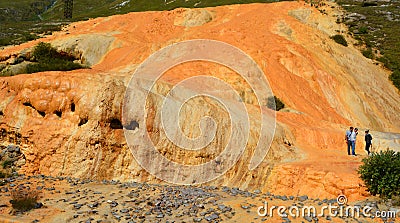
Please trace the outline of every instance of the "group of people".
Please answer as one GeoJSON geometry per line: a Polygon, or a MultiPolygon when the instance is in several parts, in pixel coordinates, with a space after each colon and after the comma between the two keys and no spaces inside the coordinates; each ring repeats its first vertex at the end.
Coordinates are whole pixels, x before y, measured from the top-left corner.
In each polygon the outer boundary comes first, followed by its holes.
{"type": "MultiPolygon", "coordinates": [[[[358,133],[358,128],[356,128],[350,127],[350,129],[346,131],[345,139],[347,144],[347,149],[348,155],[357,156],[356,151],[355,153],[356,140],[358,133]],[[351,147],[351,151],[350,149],[351,147]]],[[[372,137],[368,130],[366,130],[365,133],[365,139],[366,145],[365,149],[369,155],[371,154],[370,149],[372,145],[372,137]]]]}

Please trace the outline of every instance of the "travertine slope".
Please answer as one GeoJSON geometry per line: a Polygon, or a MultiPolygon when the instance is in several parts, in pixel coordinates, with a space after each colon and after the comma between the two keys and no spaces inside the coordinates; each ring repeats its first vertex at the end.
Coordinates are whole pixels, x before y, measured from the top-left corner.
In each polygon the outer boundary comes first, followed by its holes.
{"type": "MultiPolygon", "coordinates": [[[[355,48],[339,45],[328,37],[337,31],[346,31],[343,27],[335,23],[335,18],[320,14],[317,10],[298,2],[239,5],[202,9],[179,9],[163,12],[144,12],[93,19],[72,24],[63,31],[41,40],[80,57],[81,62],[91,65],[91,69],[85,69],[66,72],[49,72],[0,78],[0,142],[21,144],[27,162],[20,172],[31,174],[67,175],[84,178],[157,181],[136,163],[125,141],[121,123],[121,108],[126,87],[136,67],[152,53],[172,43],[193,39],[210,39],[223,41],[239,48],[251,56],[263,70],[275,95],[285,103],[287,108],[277,113],[277,130],[271,149],[263,163],[256,170],[249,171],[247,167],[259,133],[255,130],[251,132],[248,147],[242,159],[225,176],[209,183],[288,194],[333,197],[343,193],[355,199],[366,194],[355,172],[364,154],[362,147],[363,130],[369,128],[375,137],[374,149],[399,148],[400,118],[400,95],[388,80],[386,71],[361,55],[355,48]],[[358,141],[358,157],[349,157],[345,151],[344,132],[351,124],[361,129],[358,141]]],[[[217,76],[231,84],[239,91],[251,114],[257,114],[258,110],[254,103],[254,96],[244,81],[223,66],[201,62],[194,62],[181,65],[168,71],[156,86],[158,92],[166,92],[177,82],[198,72],[217,76]]],[[[149,105],[150,116],[153,121],[147,127],[160,151],[171,159],[185,163],[198,163],[212,159],[227,140],[222,132],[207,150],[198,152],[192,159],[166,140],[157,121],[155,105],[161,102],[154,98],[155,102],[149,105]]],[[[215,115],[218,124],[226,125],[225,112],[211,102],[205,101],[202,110],[183,113],[182,120],[197,120],[204,115],[215,115]]],[[[39,40],[8,48],[0,52],[2,63],[8,65],[16,62],[20,53],[36,44],[39,40]]],[[[190,134],[197,135],[198,128],[189,121],[182,127],[190,134]]],[[[255,117],[251,123],[258,125],[255,117]]]]}

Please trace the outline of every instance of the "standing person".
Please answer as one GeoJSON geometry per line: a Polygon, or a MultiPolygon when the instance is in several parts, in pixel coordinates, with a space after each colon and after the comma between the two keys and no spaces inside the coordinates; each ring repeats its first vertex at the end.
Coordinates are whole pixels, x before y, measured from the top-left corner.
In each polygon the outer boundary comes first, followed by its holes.
{"type": "Polygon", "coordinates": [[[369,130],[366,130],[365,133],[365,139],[366,145],[365,149],[368,153],[369,156],[370,154],[370,150],[369,150],[372,144],[372,137],[370,133],[369,135],[369,130]]]}
{"type": "Polygon", "coordinates": [[[350,145],[351,147],[350,141],[350,137],[353,131],[353,127],[350,127],[350,129],[346,131],[345,138],[346,143],[347,145],[347,149],[348,155],[352,155],[350,153],[350,145]]]}
{"type": "Polygon", "coordinates": [[[350,135],[350,139],[349,137],[350,144],[352,148],[352,155],[355,156],[356,156],[355,150],[356,138],[358,134],[358,128],[354,128],[354,130],[350,135]]]}

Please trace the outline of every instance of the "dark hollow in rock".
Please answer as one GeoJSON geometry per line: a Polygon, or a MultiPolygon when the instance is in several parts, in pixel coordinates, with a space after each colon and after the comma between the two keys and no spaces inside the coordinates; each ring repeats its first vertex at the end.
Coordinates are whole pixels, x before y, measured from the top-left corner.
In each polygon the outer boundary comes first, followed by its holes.
{"type": "Polygon", "coordinates": [[[45,112],[41,111],[38,111],[39,114],[43,117],[45,117],[45,112]]]}
{"type": "Polygon", "coordinates": [[[75,104],[73,103],[71,103],[71,112],[75,112],[75,104]]]}
{"type": "Polygon", "coordinates": [[[60,111],[55,111],[55,113],[60,119],[62,116],[62,112],[60,111]]]}
{"type": "Polygon", "coordinates": [[[79,126],[81,126],[87,123],[88,121],[88,119],[86,118],[82,118],[84,119],[80,119],[80,121],[78,125],[79,126]]]}
{"type": "Polygon", "coordinates": [[[112,119],[110,122],[110,128],[113,129],[123,129],[123,127],[121,121],[118,119],[112,119]]]}
{"type": "Polygon", "coordinates": [[[45,112],[41,111],[38,111],[32,104],[28,102],[24,102],[23,105],[29,107],[33,108],[34,109],[43,117],[45,117],[45,112]]]}
{"type": "Polygon", "coordinates": [[[23,105],[26,106],[33,108],[34,108],[31,103],[27,102],[24,102],[23,105]]]}

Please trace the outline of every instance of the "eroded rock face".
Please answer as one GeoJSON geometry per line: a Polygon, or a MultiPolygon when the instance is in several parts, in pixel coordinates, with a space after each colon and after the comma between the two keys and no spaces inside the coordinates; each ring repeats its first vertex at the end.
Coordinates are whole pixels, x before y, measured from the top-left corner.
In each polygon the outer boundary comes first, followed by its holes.
{"type": "MultiPolygon", "coordinates": [[[[100,62],[104,55],[114,47],[113,43],[115,39],[113,36],[105,35],[84,34],[71,37],[67,36],[65,38],[57,39],[50,43],[59,51],[67,54],[75,58],[75,62],[80,64],[85,67],[89,67],[100,62]]],[[[27,65],[36,62],[32,55],[35,47],[29,47],[16,54],[6,55],[0,59],[0,76],[11,76],[26,73],[27,71],[27,65]]]]}
{"type": "MultiPolygon", "coordinates": [[[[129,179],[156,180],[139,167],[126,144],[122,128],[127,125],[121,121],[121,111],[127,78],[120,78],[110,75],[94,75],[82,72],[61,77],[60,73],[54,73],[38,75],[23,75],[2,80],[4,102],[1,108],[3,112],[2,119],[2,141],[13,142],[24,146],[23,152],[26,158],[25,173],[30,174],[46,173],[51,175],[74,176],[82,178],[131,180],[129,179]],[[16,137],[12,129],[21,134],[16,137]]],[[[188,164],[197,164],[214,157],[223,146],[227,139],[224,139],[224,131],[219,131],[216,138],[206,151],[202,151],[190,156],[169,142],[161,130],[162,126],[158,116],[160,115],[155,106],[163,101],[159,98],[155,97],[149,107],[149,116],[154,117],[147,128],[160,152],[166,155],[169,159],[188,164]]],[[[283,129],[279,127],[272,151],[269,155],[271,159],[275,161],[298,158],[294,147],[282,144],[282,140],[293,141],[292,136],[286,134],[283,129]]],[[[197,120],[208,113],[203,111],[192,109],[183,113],[184,126],[191,129],[188,133],[195,134],[197,129],[190,120],[197,120]]],[[[237,167],[229,173],[235,176],[242,177],[255,146],[259,133],[252,131],[249,146],[251,150],[247,152],[247,158],[241,161],[243,170],[237,167]]],[[[214,103],[206,103],[201,106],[209,106],[209,115],[218,115],[218,110],[214,103]]],[[[161,84],[155,87],[161,92],[171,87],[168,83],[161,84]]],[[[219,124],[227,125],[228,118],[223,119],[214,117],[218,120],[223,120],[219,124]]],[[[238,185],[243,182],[236,180],[238,185]]]]}
{"type": "Polygon", "coordinates": [[[53,41],[52,44],[55,47],[74,56],[75,58],[79,58],[79,62],[87,66],[91,66],[100,62],[100,61],[106,53],[112,49],[115,38],[110,35],[89,34],[85,35],[81,35],[63,39],[53,41]]]}
{"type": "MultiPolygon", "coordinates": [[[[20,144],[26,161],[20,172],[31,174],[65,175],[84,178],[134,180],[159,182],[137,164],[125,141],[122,127],[133,123],[124,123],[121,116],[124,94],[133,71],[153,52],[172,43],[183,40],[203,38],[223,41],[239,48],[251,56],[263,70],[274,92],[286,105],[287,109],[277,113],[277,129],[270,151],[262,163],[253,171],[247,169],[259,135],[257,128],[251,130],[248,146],[239,162],[222,177],[209,184],[222,185],[297,195],[306,193],[311,197],[324,196],[333,198],[342,193],[355,199],[366,194],[356,172],[362,157],[348,157],[344,140],[344,131],[351,125],[359,127],[361,133],[357,145],[357,152],[362,155],[363,129],[371,129],[377,143],[375,149],[398,148],[398,135],[400,123],[399,94],[387,79],[387,73],[362,56],[358,51],[350,46],[346,48],[332,41],[325,30],[336,27],[328,25],[329,17],[325,19],[323,29],[312,22],[313,18],[319,18],[319,12],[296,2],[286,2],[274,4],[237,5],[200,10],[195,16],[182,17],[182,9],[166,12],[133,13],[75,23],[65,30],[39,41],[48,41],[63,49],[79,49],[93,67],[67,72],[49,72],[0,78],[0,116],[1,142],[20,144]],[[294,18],[291,12],[300,8],[307,15],[294,18]],[[182,23],[183,19],[190,19],[189,29],[182,23]],[[213,18],[204,20],[204,15],[211,11],[213,18]],[[83,43],[74,46],[74,39],[83,43]],[[191,20],[201,19],[198,24],[191,20]]],[[[180,81],[191,76],[206,74],[221,78],[237,90],[249,111],[251,123],[257,126],[258,109],[252,92],[241,77],[221,65],[194,62],[180,65],[168,71],[155,86],[155,91],[163,95],[180,81]]],[[[196,164],[212,159],[225,144],[227,135],[221,132],[206,150],[190,154],[178,148],[168,141],[163,133],[157,108],[162,102],[162,97],[153,96],[148,106],[149,126],[131,125],[137,128],[147,128],[159,151],[170,159],[184,163],[196,164]]],[[[213,101],[199,100],[202,109],[189,109],[182,113],[183,131],[189,135],[196,136],[198,132],[197,120],[205,115],[211,115],[223,126],[227,125],[226,114],[213,101]]],[[[9,58],[38,43],[34,41],[18,46],[6,48],[0,52],[0,58],[9,58]]],[[[337,21],[331,18],[332,25],[337,21]]]]}
{"type": "Polygon", "coordinates": [[[200,26],[212,21],[213,17],[213,13],[208,10],[204,9],[182,9],[181,12],[183,13],[177,15],[175,19],[174,24],[180,26],[191,27],[200,26]]]}

